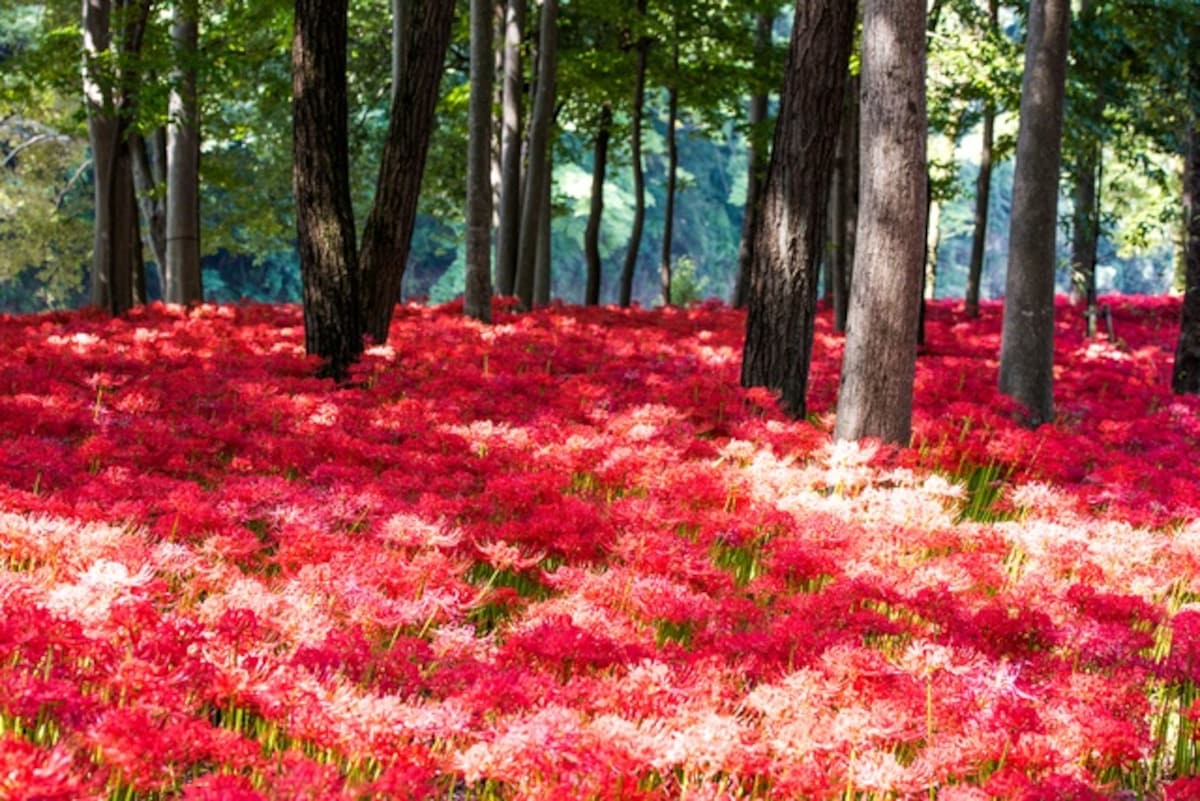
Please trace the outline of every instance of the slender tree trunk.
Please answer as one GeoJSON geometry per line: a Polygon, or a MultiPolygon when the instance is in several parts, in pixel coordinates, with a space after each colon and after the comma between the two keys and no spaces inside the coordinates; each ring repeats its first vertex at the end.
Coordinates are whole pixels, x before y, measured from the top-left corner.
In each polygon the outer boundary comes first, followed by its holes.
{"type": "Polygon", "coordinates": [[[1072,301],[1084,304],[1087,323],[1087,337],[1096,336],[1097,321],[1096,267],[1099,228],[1098,177],[1100,150],[1098,143],[1087,143],[1077,168],[1077,175],[1073,194],[1071,266],[1072,270],[1072,301]]]}
{"type": "Polygon", "coordinates": [[[660,271],[660,282],[663,305],[671,305],[673,223],[677,185],[678,154],[676,128],[678,117],[678,83],[679,55],[678,32],[676,27],[672,53],[672,82],[668,90],[667,148],[668,152],[667,183],[663,235],[661,246],[660,271]]]}
{"type": "Polygon", "coordinates": [[[604,103],[601,107],[594,148],[593,171],[589,215],[584,237],[587,271],[585,298],[585,305],[598,305],[600,296],[602,269],[599,246],[599,236],[604,203],[604,188],[612,123],[612,107],[610,103],[604,103]]]}
{"type": "Polygon", "coordinates": [[[968,271],[968,279],[965,303],[966,313],[969,318],[978,318],[980,311],[980,293],[986,249],[991,180],[995,114],[990,104],[984,114],[979,172],[976,183],[976,190],[972,246],[968,271]]]}
{"type": "MultiPolygon", "coordinates": [[[[767,167],[767,152],[766,141],[761,129],[767,118],[768,94],[760,87],[750,98],[748,118],[750,133],[747,139],[748,160],[746,196],[744,206],[738,258],[738,268],[733,299],[734,307],[743,308],[747,302],[749,274],[754,257],[754,241],[755,221],[759,212],[762,179],[767,167]]],[[[754,58],[756,75],[762,80],[761,76],[768,71],[767,60],[770,52],[771,36],[774,19],[770,14],[760,13],[756,15],[755,48],[754,58]]]]}
{"type": "MultiPolygon", "coordinates": [[[[619,290],[619,306],[628,307],[632,299],[632,290],[645,219],[645,180],[642,159],[642,129],[645,99],[645,82],[650,40],[640,31],[638,35],[631,139],[631,154],[633,170],[635,206],[629,245],[623,262],[619,290]]],[[[648,0],[637,0],[638,24],[644,23],[646,17],[648,0]]]]}
{"type": "Polygon", "coordinates": [[[165,287],[164,276],[166,261],[166,197],[157,191],[160,185],[156,178],[149,151],[150,144],[140,133],[132,132],[130,138],[134,182],[141,218],[145,224],[145,244],[149,251],[154,262],[160,287],[165,287]]]}
{"type": "Polygon", "coordinates": [[[471,47],[467,209],[466,282],[464,298],[464,313],[485,323],[491,320],[491,253],[490,240],[492,215],[490,171],[491,162],[492,76],[494,57],[492,45],[493,9],[492,0],[471,0],[471,47]]]}
{"type": "Polygon", "coordinates": [[[178,0],[172,33],[180,65],[174,74],[169,102],[169,120],[167,128],[167,194],[166,225],[165,300],[175,303],[190,303],[203,301],[203,290],[200,257],[200,203],[199,187],[200,139],[196,63],[198,55],[198,0],[178,0]]]}
{"type": "Polygon", "coordinates": [[[401,46],[402,60],[380,164],[374,201],[364,227],[361,250],[361,300],[367,333],[377,342],[385,342],[408,258],[427,153],[435,119],[435,109],[453,22],[455,0],[410,0],[401,46]]]}
{"type": "Polygon", "coordinates": [[[1183,202],[1186,231],[1185,247],[1186,259],[1185,281],[1180,333],[1173,367],[1172,388],[1176,394],[1200,394],[1200,101],[1200,30],[1194,27],[1191,33],[1189,75],[1192,103],[1183,185],[1184,193],[1183,202]]]}
{"type": "Polygon", "coordinates": [[[923,213],[927,195],[925,84],[925,0],[867,0],[864,7],[862,71],[862,206],[836,420],[835,437],[854,440],[870,437],[905,444],[910,440],[915,351],[926,224],[923,213]]]}
{"type": "Polygon", "coordinates": [[[859,150],[861,113],[860,104],[860,79],[858,75],[849,77],[846,90],[845,109],[839,131],[838,149],[842,156],[844,171],[839,189],[842,196],[843,221],[842,244],[837,253],[837,273],[833,288],[833,327],[835,332],[844,332],[846,328],[857,236],[859,196],[860,160],[859,150]]]}
{"type": "Polygon", "coordinates": [[[1070,0],[1031,0],[1015,171],[999,379],[1000,392],[1011,396],[1028,411],[1027,424],[1035,426],[1052,420],[1055,246],[1063,106],[1070,17],[1070,0]]]}
{"type": "Polygon", "coordinates": [[[806,390],[814,333],[818,279],[829,193],[855,21],[855,6],[842,0],[816,0],[797,4],[790,45],[789,65],[784,80],[771,154],[756,227],[748,297],[747,327],[741,376],[743,386],[763,386],[781,391],[781,404],[787,414],[800,419],[806,414],[806,390]]]}
{"type": "Polygon", "coordinates": [[[553,163],[552,152],[548,152],[541,186],[537,193],[540,198],[541,204],[538,219],[537,240],[535,253],[533,302],[535,307],[544,307],[550,303],[552,280],[552,256],[551,235],[552,213],[552,181],[553,163]]]}
{"type": "Polygon", "coordinates": [[[322,374],[341,380],[363,349],[363,320],[359,297],[360,278],[356,263],[354,222],[350,191],[348,143],[348,107],[346,87],[346,60],[348,0],[296,0],[294,37],[292,46],[294,139],[293,189],[295,194],[300,262],[304,289],[304,315],[307,352],[323,359],[322,374]]]}
{"type": "Polygon", "coordinates": [[[502,120],[500,221],[497,236],[497,291],[504,295],[514,295],[520,225],[522,176],[521,171],[521,115],[522,95],[521,43],[523,34],[526,0],[507,0],[505,18],[502,120]]]}
{"type": "MultiPolygon", "coordinates": [[[[933,298],[936,286],[937,250],[940,239],[939,223],[940,207],[933,195],[933,184],[927,164],[926,177],[925,215],[927,229],[924,241],[925,246],[918,304],[917,344],[923,346],[925,343],[927,300],[933,298]]],[[[944,0],[934,0],[926,17],[926,29],[929,38],[936,35],[944,0]]]]}
{"type": "Polygon", "coordinates": [[[539,228],[544,202],[542,189],[549,169],[549,152],[555,100],[555,80],[557,49],[557,0],[544,0],[539,25],[539,43],[537,81],[530,124],[528,163],[523,199],[518,249],[516,291],[522,309],[533,308],[539,228]]]}

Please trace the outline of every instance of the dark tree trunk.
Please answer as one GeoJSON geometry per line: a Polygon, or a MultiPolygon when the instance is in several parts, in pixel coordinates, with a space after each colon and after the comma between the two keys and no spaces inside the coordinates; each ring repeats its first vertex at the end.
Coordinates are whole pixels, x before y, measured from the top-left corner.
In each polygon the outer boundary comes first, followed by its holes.
{"type": "MultiPolygon", "coordinates": [[[[767,154],[766,141],[761,129],[767,118],[768,94],[758,89],[751,97],[749,105],[749,121],[747,183],[738,259],[738,269],[732,303],[739,308],[744,308],[747,302],[749,274],[754,257],[754,241],[755,221],[759,211],[762,180],[767,167],[767,154]]],[[[766,72],[774,19],[770,14],[760,13],[756,17],[755,52],[755,69],[758,77],[766,72]]]]}
{"type": "Polygon", "coordinates": [[[84,0],[82,7],[82,25],[84,33],[83,78],[90,144],[93,154],[95,212],[93,226],[93,254],[91,272],[91,302],[117,315],[127,312],[137,299],[138,276],[143,266],[130,137],[132,120],[135,115],[139,78],[130,65],[140,51],[150,8],[149,0],[117,0],[115,5],[109,0],[84,0]],[[109,80],[101,76],[105,59],[117,61],[109,80]],[[115,17],[123,24],[114,38],[112,26],[115,17]]]}
{"type": "Polygon", "coordinates": [[[490,240],[492,215],[490,171],[491,165],[492,72],[494,68],[494,57],[491,38],[493,25],[492,0],[471,0],[471,45],[467,212],[466,274],[464,301],[464,314],[488,323],[491,318],[491,253],[490,240]]]}
{"type": "Polygon", "coordinates": [[[393,99],[388,130],[383,147],[374,201],[364,228],[361,251],[361,300],[367,333],[377,342],[385,342],[408,258],[427,153],[435,119],[435,109],[453,22],[455,0],[411,0],[401,49],[403,59],[393,99]]]}
{"type": "Polygon", "coordinates": [[[199,22],[197,0],[178,0],[172,32],[179,64],[175,72],[169,103],[170,118],[167,128],[167,174],[165,300],[176,303],[192,303],[204,300],[200,256],[200,196],[199,191],[200,137],[196,66],[199,22]]]}
{"type": "MultiPolygon", "coordinates": [[[[972,246],[968,271],[968,280],[965,301],[967,317],[978,318],[982,275],[985,257],[992,167],[995,111],[994,107],[989,101],[984,110],[979,174],[977,178],[972,246]]],[[[988,0],[988,18],[989,32],[995,29],[998,21],[998,0],[988,0]]]]}
{"type": "Polygon", "coordinates": [[[526,0],[507,0],[504,30],[504,58],[501,148],[501,193],[499,223],[497,235],[497,291],[503,295],[514,295],[517,264],[521,203],[521,113],[522,95],[521,44],[523,33],[526,0]]]}
{"type": "Polygon", "coordinates": [[[154,262],[161,288],[165,286],[166,244],[166,198],[156,177],[149,150],[152,145],[140,134],[133,131],[130,135],[130,144],[134,181],[141,219],[145,227],[144,240],[154,262]]]}
{"type": "Polygon", "coordinates": [[[979,316],[981,283],[986,249],[988,217],[990,194],[995,114],[990,106],[984,114],[979,174],[977,178],[972,246],[968,271],[968,279],[965,302],[966,313],[968,317],[975,318],[979,316]]]}
{"type": "Polygon", "coordinates": [[[867,0],[864,7],[862,70],[862,184],[860,221],[835,428],[836,438],[854,440],[871,437],[907,445],[911,435],[911,411],[926,222],[922,214],[927,198],[925,83],[925,0],[867,0]]]}
{"type": "Polygon", "coordinates": [[[1096,336],[1097,311],[1096,268],[1099,226],[1099,216],[1098,195],[1099,145],[1088,143],[1077,167],[1076,182],[1073,195],[1071,268],[1072,272],[1072,291],[1073,301],[1084,304],[1087,323],[1087,337],[1096,336]]]}
{"type": "Polygon", "coordinates": [[[848,312],[857,232],[860,162],[859,150],[860,128],[860,76],[850,76],[847,85],[844,114],[839,129],[838,153],[843,169],[838,188],[842,216],[841,241],[836,254],[835,273],[833,284],[833,327],[836,332],[845,332],[848,312]]]}
{"type": "Polygon", "coordinates": [[[813,340],[819,264],[823,245],[825,219],[855,19],[855,6],[842,0],[817,0],[797,5],[791,38],[789,64],[784,80],[771,155],[756,227],[748,297],[748,312],[741,378],[743,386],[763,386],[779,390],[784,411],[796,418],[806,414],[806,388],[813,340]]]}
{"type": "Polygon", "coordinates": [[[535,278],[541,219],[544,206],[543,189],[549,169],[549,153],[554,112],[557,47],[557,0],[544,0],[539,23],[539,39],[537,80],[530,123],[527,175],[523,192],[517,259],[516,293],[522,308],[529,309],[534,306],[535,278]]]}
{"type": "Polygon", "coordinates": [[[538,192],[541,202],[539,214],[535,254],[533,306],[543,307],[549,304],[551,295],[552,269],[551,227],[552,219],[552,179],[553,163],[552,152],[548,152],[541,186],[538,192]]]}
{"type": "Polygon", "coordinates": [[[297,0],[292,56],[293,74],[294,149],[293,183],[298,227],[298,246],[304,290],[304,314],[307,352],[323,359],[322,373],[341,380],[363,349],[363,323],[355,248],[355,233],[350,191],[348,144],[348,109],[346,88],[347,0],[297,0]]]}
{"type": "Polygon", "coordinates": [[[676,126],[678,115],[678,86],[679,54],[678,33],[676,29],[672,53],[672,83],[668,90],[667,146],[668,156],[666,199],[665,203],[663,237],[661,245],[660,272],[660,285],[663,305],[671,305],[673,223],[677,185],[678,153],[676,134],[676,126]]]}
{"type": "Polygon", "coordinates": [[[1027,409],[1027,424],[1034,426],[1052,420],[1055,247],[1063,107],[1070,18],[1070,0],[1032,0],[1030,8],[1013,195],[1000,365],[999,388],[1027,409]]]}
{"type": "Polygon", "coordinates": [[[599,237],[604,201],[603,194],[612,124],[612,105],[606,102],[601,109],[595,141],[589,216],[584,238],[587,267],[585,298],[585,305],[598,305],[600,296],[602,270],[599,247],[599,237]]]}
{"type": "MultiPolygon", "coordinates": [[[[645,181],[642,160],[642,129],[645,98],[645,81],[650,41],[645,35],[638,34],[634,95],[632,114],[631,150],[634,184],[634,198],[635,206],[629,245],[624,259],[620,281],[618,302],[621,307],[628,307],[632,299],[632,290],[645,219],[645,181]]],[[[637,0],[639,23],[645,20],[648,0],[637,0]]]]}
{"type": "Polygon", "coordinates": [[[1184,219],[1187,227],[1185,245],[1186,263],[1185,282],[1180,334],[1173,368],[1172,389],[1177,394],[1200,394],[1200,104],[1196,100],[1200,95],[1200,37],[1194,28],[1191,37],[1191,60],[1189,73],[1193,102],[1184,175],[1184,219]]]}

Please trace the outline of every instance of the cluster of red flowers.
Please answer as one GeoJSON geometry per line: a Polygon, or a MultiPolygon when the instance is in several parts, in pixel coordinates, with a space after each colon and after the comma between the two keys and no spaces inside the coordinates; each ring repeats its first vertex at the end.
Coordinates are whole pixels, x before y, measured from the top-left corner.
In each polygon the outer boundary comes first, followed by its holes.
{"type": "Polygon", "coordinates": [[[346,386],[315,379],[295,307],[147,307],[120,321],[84,312],[0,320],[0,799],[717,798],[1200,799],[1200,693],[1200,464],[1191,454],[1200,433],[1200,402],[1168,393],[1178,301],[1112,297],[1116,341],[1085,339],[1079,313],[1059,308],[1056,424],[1029,431],[995,390],[1000,308],[969,321],[951,304],[933,306],[918,367],[914,448],[834,443],[829,435],[841,340],[819,321],[809,422],[786,421],[767,392],[737,386],[743,316],[720,305],[658,311],[554,308],[478,326],[454,307],[399,309],[387,344],[371,348],[346,386]]]}

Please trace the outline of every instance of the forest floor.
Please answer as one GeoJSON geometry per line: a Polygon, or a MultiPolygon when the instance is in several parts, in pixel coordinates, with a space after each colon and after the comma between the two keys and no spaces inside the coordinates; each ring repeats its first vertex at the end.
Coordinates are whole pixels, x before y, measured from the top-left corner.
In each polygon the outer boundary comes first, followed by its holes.
{"type": "Polygon", "coordinates": [[[0,319],[0,799],[738,799],[1200,799],[1200,701],[1200,399],[1169,394],[1180,302],[1170,298],[1109,297],[1116,339],[1086,340],[1079,311],[1058,306],[1055,423],[1030,431],[996,389],[1001,307],[968,321],[957,304],[935,303],[918,363],[912,448],[834,443],[830,435],[841,342],[823,315],[818,328],[808,421],[784,419],[769,392],[738,387],[743,315],[720,305],[650,311],[556,307],[479,326],[454,307],[399,307],[388,344],[370,348],[346,387],[314,379],[296,306],[148,307],[116,321],[88,311],[0,319]]]}

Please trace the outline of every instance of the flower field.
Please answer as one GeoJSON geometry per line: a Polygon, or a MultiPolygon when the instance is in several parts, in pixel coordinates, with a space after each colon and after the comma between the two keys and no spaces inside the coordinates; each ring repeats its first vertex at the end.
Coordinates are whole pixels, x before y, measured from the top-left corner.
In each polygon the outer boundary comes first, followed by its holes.
{"type": "Polygon", "coordinates": [[[914,448],[835,444],[830,438],[841,338],[819,323],[808,422],[787,422],[766,392],[738,387],[743,316],[720,305],[650,311],[557,307],[480,327],[454,307],[400,307],[387,345],[371,348],[346,387],[312,378],[297,307],[149,307],[117,321],[87,311],[0,320],[0,799],[937,799],[1200,799],[1200,494],[1200,400],[1168,393],[1179,300],[1112,297],[1116,341],[1086,341],[1078,311],[1059,306],[1055,425],[1029,432],[995,390],[1001,308],[969,322],[955,304],[934,304],[918,364],[914,448]]]}

